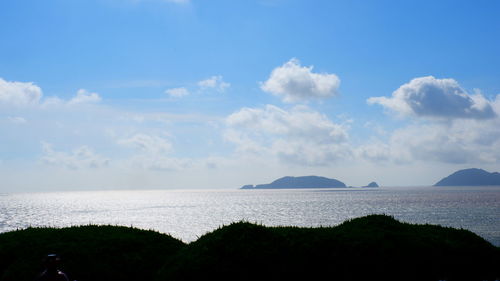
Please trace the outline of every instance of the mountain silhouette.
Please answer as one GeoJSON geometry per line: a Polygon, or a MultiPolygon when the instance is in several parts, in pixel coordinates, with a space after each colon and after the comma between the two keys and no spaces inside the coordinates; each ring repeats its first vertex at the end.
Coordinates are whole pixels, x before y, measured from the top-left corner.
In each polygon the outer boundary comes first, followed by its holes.
{"type": "Polygon", "coordinates": [[[295,177],[287,176],[276,180],[269,184],[249,185],[245,185],[240,189],[276,189],[299,188],[336,188],[347,187],[344,183],[338,180],[323,177],[315,176],[307,176],[295,177]]]}
{"type": "Polygon", "coordinates": [[[459,170],[437,182],[434,186],[477,186],[500,185],[500,173],[496,172],[490,173],[482,169],[472,168],[469,169],[459,170]]]}
{"type": "Polygon", "coordinates": [[[371,182],[367,185],[362,187],[379,187],[379,185],[375,182],[371,182]]]}

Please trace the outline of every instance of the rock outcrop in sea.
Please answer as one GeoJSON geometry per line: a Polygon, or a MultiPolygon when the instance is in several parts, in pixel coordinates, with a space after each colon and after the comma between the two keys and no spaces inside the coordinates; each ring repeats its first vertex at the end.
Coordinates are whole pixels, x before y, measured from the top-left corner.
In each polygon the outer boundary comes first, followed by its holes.
{"type": "Polygon", "coordinates": [[[376,182],[372,182],[367,185],[362,187],[379,187],[379,186],[376,182]]]}

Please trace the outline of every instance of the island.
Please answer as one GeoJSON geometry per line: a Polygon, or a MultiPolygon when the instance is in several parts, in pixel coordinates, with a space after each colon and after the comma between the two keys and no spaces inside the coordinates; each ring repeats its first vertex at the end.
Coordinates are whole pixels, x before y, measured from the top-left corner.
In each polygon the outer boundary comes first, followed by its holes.
{"type": "Polygon", "coordinates": [[[305,176],[295,177],[287,176],[276,180],[269,184],[248,185],[244,185],[241,189],[285,189],[308,188],[342,188],[347,186],[344,183],[338,180],[324,177],[316,176],[305,176]]]}
{"type": "Polygon", "coordinates": [[[375,188],[380,186],[375,182],[372,182],[367,185],[362,187],[365,188],[375,188]]]}
{"type": "Polygon", "coordinates": [[[437,182],[434,186],[500,186],[500,173],[496,172],[491,173],[486,171],[482,169],[474,168],[470,168],[457,171],[450,175],[444,178],[437,182]]]}

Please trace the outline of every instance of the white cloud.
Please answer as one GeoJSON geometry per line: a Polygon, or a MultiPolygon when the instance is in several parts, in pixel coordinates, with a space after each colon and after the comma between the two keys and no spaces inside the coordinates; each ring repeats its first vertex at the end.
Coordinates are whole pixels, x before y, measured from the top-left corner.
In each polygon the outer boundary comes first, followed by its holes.
{"type": "Polygon", "coordinates": [[[21,117],[16,117],[18,116],[14,117],[10,116],[6,118],[8,119],[7,120],[12,123],[17,124],[23,124],[27,123],[27,120],[25,118],[21,117]]]}
{"type": "Polygon", "coordinates": [[[491,102],[484,98],[482,94],[478,92],[470,96],[454,79],[437,79],[431,76],[412,79],[409,83],[403,85],[393,92],[392,97],[372,97],[367,100],[368,104],[373,104],[377,103],[402,115],[409,116],[450,119],[457,118],[480,119],[494,118],[496,115],[493,109],[491,102]]]}
{"type": "Polygon", "coordinates": [[[458,120],[446,123],[415,124],[393,131],[386,143],[379,141],[357,147],[357,155],[364,159],[375,162],[411,163],[415,161],[425,163],[435,162],[437,163],[460,164],[483,164],[500,163],[500,122],[499,118],[487,120],[458,120]]]}
{"type": "Polygon", "coordinates": [[[228,129],[225,133],[225,139],[237,145],[238,153],[260,155],[264,157],[275,156],[289,164],[312,165],[327,165],[341,159],[347,159],[350,155],[350,150],[347,143],[348,135],[345,126],[334,123],[325,116],[304,106],[297,106],[288,111],[272,105],[268,105],[264,108],[244,108],[226,118],[228,129]]]}
{"type": "Polygon", "coordinates": [[[129,138],[118,140],[119,144],[135,148],[142,152],[155,155],[162,154],[166,154],[172,151],[172,145],[170,141],[164,138],[156,136],[152,136],[144,134],[136,134],[129,138]]]}
{"type": "Polygon", "coordinates": [[[55,96],[44,98],[39,105],[40,107],[45,109],[50,108],[69,106],[73,108],[76,106],[80,106],[88,104],[95,104],[101,102],[102,100],[101,96],[97,93],[93,92],[89,92],[88,90],[83,89],[79,89],[74,97],[68,100],[65,100],[55,96]]]}
{"type": "Polygon", "coordinates": [[[63,106],[67,103],[62,99],[54,96],[52,97],[50,97],[44,98],[40,105],[41,108],[47,108],[63,106]]]}
{"type": "Polygon", "coordinates": [[[86,104],[91,103],[97,103],[101,101],[101,97],[96,93],[91,93],[84,89],[80,89],[79,91],[78,89],[77,95],[68,101],[67,104],[70,105],[86,104]]]}
{"type": "Polygon", "coordinates": [[[379,163],[384,162],[391,160],[391,149],[389,145],[379,140],[372,139],[369,143],[361,145],[355,148],[355,153],[358,158],[370,161],[371,162],[375,162],[379,163]]]}
{"type": "Polygon", "coordinates": [[[27,106],[47,108],[50,107],[67,105],[71,106],[92,103],[97,103],[101,101],[101,97],[96,93],[91,93],[84,89],[78,90],[76,96],[66,101],[57,97],[50,97],[42,99],[43,97],[41,88],[31,82],[12,82],[6,81],[0,78],[0,104],[11,106],[22,107],[27,106]]]}
{"type": "Polygon", "coordinates": [[[493,101],[488,100],[477,90],[472,94],[467,93],[454,79],[439,79],[429,76],[414,79],[403,85],[393,93],[391,97],[378,97],[369,99],[368,103],[377,103],[401,115],[419,117],[413,124],[396,130],[391,133],[385,143],[380,141],[375,145],[363,145],[357,148],[357,155],[365,159],[376,162],[412,163],[417,162],[427,163],[468,164],[472,165],[500,163],[500,101],[500,95],[493,101]]]}
{"type": "Polygon", "coordinates": [[[95,153],[92,149],[87,146],[81,146],[69,152],[58,151],[54,150],[51,144],[42,141],[42,146],[43,154],[41,158],[42,162],[53,166],[57,166],[64,167],[70,169],[97,168],[109,165],[109,159],[103,157],[95,153]]]}
{"type": "Polygon", "coordinates": [[[219,76],[213,76],[207,79],[198,82],[198,86],[202,89],[214,89],[220,92],[224,92],[226,89],[230,87],[230,83],[224,82],[222,76],[218,75],[219,76]]]}
{"type": "Polygon", "coordinates": [[[0,78],[0,104],[19,106],[36,105],[38,104],[42,96],[42,89],[31,82],[10,82],[0,78]]]}
{"type": "Polygon", "coordinates": [[[227,123],[231,126],[265,132],[274,135],[280,135],[293,137],[308,138],[313,137],[320,142],[341,141],[347,140],[347,134],[342,126],[332,122],[324,115],[312,110],[305,106],[297,106],[288,111],[272,105],[266,105],[264,109],[256,108],[244,108],[237,112],[230,115],[227,119],[227,123]]]}
{"type": "Polygon", "coordinates": [[[127,161],[133,167],[139,168],[144,170],[171,171],[180,171],[184,169],[189,168],[192,164],[190,159],[184,158],[179,158],[169,157],[161,155],[148,155],[140,154],[134,156],[127,161]]]}
{"type": "MultiPolygon", "coordinates": [[[[202,92],[206,90],[214,90],[221,93],[230,87],[230,83],[224,81],[222,76],[218,75],[219,76],[213,76],[204,80],[197,82],[200,91],[197,92],[202,92]]],[[[171,97],[179,98],[191,94],[189,90],[185,87],[180,87],[176,88],[173,88],[165,90],[165,94],[169,95],[171,97]]]]}
{"type": "Polygon", "coordinates": [[[313,66],[307,67],[302,67],[298,59],[292,59],[283,65],[274,69],[271,74],[268,80],[261,84],[261,89],[274,95],[281,97],[286,102],[294,102],[312,99],[325,98],[331,97],[337,94],[337,91],[340,85],[340,80],[335,74],[321,73],[312,73],[313,66]]]}
{"type": "Polygon", "coordinates": [[[408,127],[397,131],[393,134],[391,142],[393,146],[400,150],[404,150],[411,159],[426,161],[432,161],[457,164],[474,163],[491,163],[500,161],[500,131],[498,122],[495,124],[482,124],[476,121],[469,121],[467,122],[455,122],[451,125],[431,124],[433,125],[414,126],[408,127]]]}
{"type": "Polygon", "coordinates": [[[181,159],[172,157],[169,155],[172,151],[172,143],[167,139],[163,137],[155,136],[144,134],[136,134],[129,138],[119,140],[118,143],[122,145],[134,148],[139,152],[126,161],[131,165],[146,170],[168,170],[172,171],[179,170],[189,167],[191,163],[191,159],[181,159]]]}
{"type": "Polygon", "coordinates": [[[180,98],[181,97],[189,95],[189,91],[185,88],[183,87],[179,87],[181,88],[177,88],[167,89],[165,92],[165,93],[172,97],[180,98]]]}

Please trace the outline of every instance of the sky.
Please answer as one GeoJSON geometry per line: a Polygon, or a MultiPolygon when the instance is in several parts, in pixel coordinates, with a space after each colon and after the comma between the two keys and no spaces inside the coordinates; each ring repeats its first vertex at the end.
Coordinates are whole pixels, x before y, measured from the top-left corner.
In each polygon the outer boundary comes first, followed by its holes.
{"type": "Polygon", "coordinates": [[[500,172],[500,1],[413,1],[199,0],[17,0],[0,2],[0,192],[49,191],[53,190],[235,188],[248,184],[268,183],[282,176],[318,175],[338,179],[349,185],[360,186],[375,181],[383,186],[408,186],[431,185],[456,170],[473,167],[500,172]]]}

